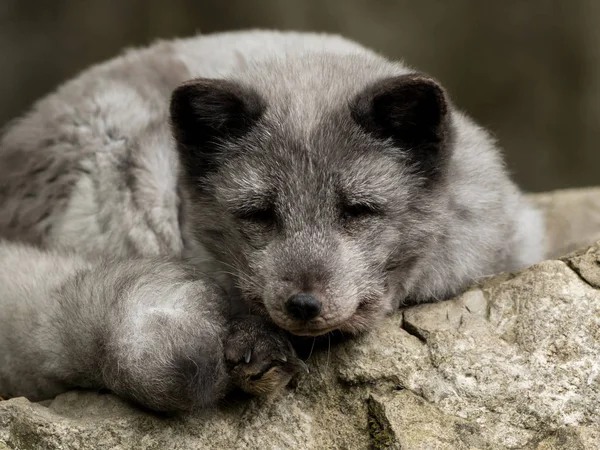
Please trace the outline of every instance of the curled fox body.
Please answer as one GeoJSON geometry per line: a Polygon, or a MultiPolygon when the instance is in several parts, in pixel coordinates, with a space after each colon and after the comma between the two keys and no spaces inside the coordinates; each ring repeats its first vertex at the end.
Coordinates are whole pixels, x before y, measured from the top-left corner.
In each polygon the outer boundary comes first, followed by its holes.
{"type": "Polygon", "coordinates": [[[0,355],[0,394],[42,399],[74,387],[103,387],[158,411],[188,411],[213,405],[233,383],[257,394],[277,390],[303,369],[285,335],[318,336],[338,329],[350,334],[366,331],[401,304],[448,299],[482,276],[517,269],[543,258],[543,222],[508,176],[498,149],[489,134],[456,109],[444,88],[434,79],[338,36],[319,34],[253,31],[209,35],[156,43],[91,68],[35,104],[31,110],[6,128],[0,141],[0,355]]]}

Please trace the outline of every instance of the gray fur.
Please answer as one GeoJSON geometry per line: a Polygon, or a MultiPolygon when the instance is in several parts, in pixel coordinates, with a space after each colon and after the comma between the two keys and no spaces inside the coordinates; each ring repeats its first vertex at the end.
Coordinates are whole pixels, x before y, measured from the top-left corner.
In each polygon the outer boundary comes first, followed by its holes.
{"type": "Polygon", "coordinates": [[[368,330],[376,321],[402,304],[446,299],[482,276],[523,267],[543,258],[543,223],[508,176],[496,145],[487,133],[457,111],[446,94],[448,117],[447,157],[439,176],[429,181],[402,156],[411,150],[371,135],[361,128],[351,114],[351,103],[377,81],[417,73],[337,36],[254,31],[211,35],[157,44],[92,68],[37,103],[29,113],[9,126],[0,142],[0,236],[23,244],[0,243],[0,393],[45,398],[73,386],[106,387],[157,410],[184,410],[213,404],[228,384],[223,347],[227,347],[227,325],[232,312],[250,308],[296,335],[318,335],[337,328],[352,333],[368,330]],[[218,142],[218,169],[199,174],[182,164],[195,150],[176,142],[169,127],[181,128],[177,118],[169,120],[169,94],[182,82],[196,78],[228,80],[235,89],[256,97],[264,110],[245,135],[218,142]],[[322,300],[322,314],[308,323],[300,323],[285,312],[285,300],[300,291],[310,291],[322,300]],[[344,223],[340,218],[340,192],[350,202],[371,201],[386,212],[344,223]],[[240,215],[240,211],[268,201],[277,213],[277,227],[267,227],[240,215]]]}
{"type": "Polygon", "coordinates": [[[73,387],[101,388],[105,387],[154,409],[166,411],[188,410],[214,404],[227,384],[222,340],[226,332],[223,321],[229,307],[222,300],[222,293],[214,284],[196,277],[195,268],[163,260],[110,260],[90,262],[73,255],[45,252],[17,244],[0,243],[0,285],[2,289],[2,313],[0,365],[0,388],[5,396],[27,395],[33,400],[48,398],[73,387]]]}

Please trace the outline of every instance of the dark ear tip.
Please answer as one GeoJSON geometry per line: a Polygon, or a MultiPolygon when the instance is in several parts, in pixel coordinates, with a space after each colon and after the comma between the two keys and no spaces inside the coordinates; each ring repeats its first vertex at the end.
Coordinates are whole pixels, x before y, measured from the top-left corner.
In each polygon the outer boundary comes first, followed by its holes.
{"type": "Polygon", "coordinates": [[[223,79],[197,78],[185,82],[176,87],[171,94],[170,107],[171,114],[182,113],[191,113],[209,120],[212,113],[222,117],[222,114],[243,116],[256,121],[266,108],[265,103],[260,95],[250,87],[238,83],[234,81],[223,79]]]}
{"type": "Polygon", "coordinates": [[[435,79],[431,77],[424,75],[416,75],[414,78],[414,82],[417,83],[430,91],[436,98],[440,107],[440,115],[446,115],[448,111],[449,98],[446,89],[435,79]]]}
{"type": "Polygon", "coordinates": [[[222,85],[221,80],[214,80],[202,78],[194,78],[186,81],[180,84],[172,91],[170,101],[171,105],[179,103],[201,95],[212,89],[215,90],[222,89],[222,85]]]}
{"type": "Polygon", "coordinates": [[[441,84],[434,78],[422,73],[414,73],[396,77],[389,80],[391,90],[395,88],[405,92],[412,92],[413,96],[422,100],[434,101],[438,109],[439,116],[444,117],[448,112],[448,105],[449,101],[447,92],[441,84]]]}
{"type": "Polygon", "coordinates": [[[172,119],[177,117],[179,115],[189,102],[189,99],[192,98],[198,87],[198,80],[191,80],[183,83],[176,87],[171,93],[169,106],[172,119]]]}
{"type": "Polygon", "coordinates": [[[218,80],[213,80],[201,78],[196,78],[184,82],[178,85],[171,93],[170,101],[171,109],[176,106],[189,102],[193,98],[200,96],[208,91],[213,86],[218,89],[219,85],[214,82],[218,80]]]}
{"type": "Polygon", "coordinates": [[[198,79],[193,79],[184,82],[178,85],[173,91],[171,95],[171,99],[175,98],[173,97],[178,97],[187,93],[194,89],[199,85],[197,84],[201,84],[198,79]]]}
{"type": "Polygon", "coordinates": [[[417,85],[428,86],[433,88],[441,92],[444,92],[444,90],[440,83],[434,78],[426,74],[422,73],[411,73],[413,74],[408,74],[397,77],[398,80],[402,80],[406,83],[411,83],[417,85]]]}

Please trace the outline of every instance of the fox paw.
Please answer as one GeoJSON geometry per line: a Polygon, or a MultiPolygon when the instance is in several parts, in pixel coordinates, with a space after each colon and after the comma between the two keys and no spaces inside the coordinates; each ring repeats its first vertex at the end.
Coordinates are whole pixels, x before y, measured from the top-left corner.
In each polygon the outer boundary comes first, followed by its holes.
{"type": "Polygon", "coordinates": [[[267,396],[278,393],[294,379],[301,374],[309,371],[306,364],[296,356],[296,352],[287,338],[284,331],[278,328],[266,319],[259,316],[250,315],[235,319],[231,322],[228,336],[225,343],[225,357],[229,370],[232,383],[246,392],[254,395],[267,396]]]}

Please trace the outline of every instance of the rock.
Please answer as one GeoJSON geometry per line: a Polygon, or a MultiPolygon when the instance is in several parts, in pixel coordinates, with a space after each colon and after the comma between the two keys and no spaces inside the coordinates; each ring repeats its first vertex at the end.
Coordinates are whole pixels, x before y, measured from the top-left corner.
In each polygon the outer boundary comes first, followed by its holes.
{"type": "Polygon", "coordinates": [[[587,247],[600,239],[600,186],[591,188],[559,190],[551,192],[529,195],[530,200],[544,213],[546,220],[546,225],[549,247],[549,257],[559,257],[581,248],[587,247]]]}
{"type": "Polygon", "coordinates": [[[516,274],[503,274],[483,280],[459,297],[449,301],[406,308],[382,322],[378,328],[358,338],[344,342],[329,351],[314,352],[309,361],[311,371],[296,388],[273,400],[231,398],[218,409],[194,417],[164,418],[140,410],[109,394],[80,391],[67,392],[50,401],[33,404],[22,397],[0,402],[0,449],[174,449],[237,448],[260,449],[474,449],[495,448],[558,449],[595,449],[600,448],[600,243],[555,260],[545,261],[516,274]]]}
{"type": "Polygon", "coordinates": [[[574,270],[589,284],[593,287],[600,289],[600,256],[599,258],[600,251],[597,244],[592,247],[592,248],[581,250],[565,258],[565,260],[570,266],[574,270]]]}

